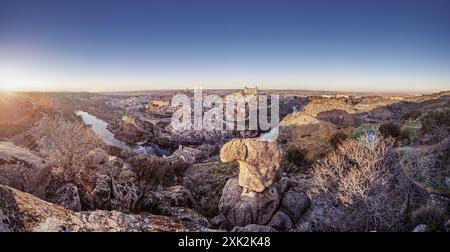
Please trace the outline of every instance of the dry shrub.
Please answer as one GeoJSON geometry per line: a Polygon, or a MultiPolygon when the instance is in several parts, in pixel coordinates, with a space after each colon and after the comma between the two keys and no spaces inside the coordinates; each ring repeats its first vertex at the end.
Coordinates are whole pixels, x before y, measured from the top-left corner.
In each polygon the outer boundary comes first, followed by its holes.
{"type": "Polygon", "coordinates": [[[348,138],[348,135],[343,132],[339,131],[330,136],[330,137],[329,141],[331,145],[335,148],[336,148],[343,142],[348,138]]]}
{"type": "Polygon", "coordinates": [[[387,137],[391,137],[395,138],[399,137],[401,133],[400,127],[398,124],[391,122],[387,122],[389,123],[384,123],[380,125],[379,130],[379,131],[383,136],[387,137]]]}
{"type": "Polygon", "coordinates": [[[94,132],[81,121],[68,121],[58,117],[43,119],[39,127],[39,131],[33,135],[33,141],[37,146],[39,152],[52,162],[53,166],[63,170],[66,178],[69,181],[75,179],[80,170],[84,169],[86,156],[93,149],[103,147],[103,143],[94,132]]]}
{"type": "Polygon", "coordinates": [[[381,183],[388,172],[383,166],[383,161],[386,154],[393,145],[394,141],[392,138],[386,138],[377,132],[371,141],[368,135],[364,135],[357,139],[344,141],[336,150],[314,164],[314,173],[318,188],[323,191],[336,190],[338,199],[345,204],[349,204],[353,203],[353,198],[358,197],[367,198],[373,185],[381,183]]]}
{"type": "Polygon", "coordinates": [[[289,147],[291,148],[288,148],[284,155],[284,171],[288,173],[296,173],[305,172],[310,169],[312,162],[307,158],[308,154],[308,151],[303,149],[298,149],[294,147],[289,147]]]}
{"type": "MultiPolygon", "coordinates": [[[[393,205],[398,204],[392,197],[387,181],[390,173],[389,168],[384,165],[387,154],[393,145],[395,140],[390,137],[385,137],[375,129],[361,134],[359,138],[355,139],[348,139],[338,146],[336,150],[330,153],[322,159],[317,161],[313,166],[313,177],[314,183],[313,196],[321,197],[325,200],[332,201],[328,204],[336,206],[343,219],[339,222],[334,223],[336,230],[368,231],[371,230],[390,230],[394,228],[394,222],[398,220],[398,214],[399,208],[393,205]]],[[[339,218],[330,212],[330,216],[324,216],[324,218],[339,218]]]]}
{"type": "Polygon", "coordinates": [[[446,223],[448,217],[446,213],[442,210],[439,208],[431,206],[424,206],[412,212],[412,222],[414,226],[418,225],[423,224],[427,225],[429,231],[444,231],[445,229],[445,221],[446,223]]]}
{"type": "Polygon", "coordinates": [[[412,147],[407,147],[399,148],[398,152],[400,156],[400,163],[405,173],[411,180],[424,189],[431,193],[435,193],[448,196],[450,193],[450,185],[449,181],[450,175],[450,138],[442,139],[438,144],[427,146],[422,146],[414,148],[412,147]]]}
{"type": "Polygon", "coordinates": [[[424,136],[424,141],[423,139],[424,144],[434,144],[438,143],[443,140],[441,139],[446,139],[450,134],[450,127],[446,125],[435,125],[431,127],[428,133],[424,136]]]}

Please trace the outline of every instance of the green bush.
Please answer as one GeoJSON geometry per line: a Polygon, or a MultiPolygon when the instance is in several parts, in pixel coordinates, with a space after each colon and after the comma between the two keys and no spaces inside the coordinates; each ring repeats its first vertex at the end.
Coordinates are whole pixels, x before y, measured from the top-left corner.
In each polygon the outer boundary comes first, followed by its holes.
{"type": "Polygon", "coordinates": [[[362,124],[356,128],[355,129],[353,135],[354,138],[357,139],[361,137],[371,133],[374,134],[377,130],[374,125],[370,124],[362,124]]]}

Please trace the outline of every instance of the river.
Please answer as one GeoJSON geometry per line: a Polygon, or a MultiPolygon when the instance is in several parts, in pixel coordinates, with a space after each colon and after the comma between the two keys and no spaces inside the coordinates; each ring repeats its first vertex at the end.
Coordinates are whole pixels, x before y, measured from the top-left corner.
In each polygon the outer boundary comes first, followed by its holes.
{"type": "Polygon", "coordinates": [[[85,124],[91,126],[94,133],[96,133],[106,144],[117,147],[122,149],[126,149],[130,150],[131,148],[126,142],[119,140],[115,138],[114,134],[107,129],[108,123],[86,112],[82,111],[78,111],[77,110],[76,115],[81,117],[85,124]]]}
{"type": "Polygon", "coordinates": [[[145,146],[133,146],[125,142],[115,138],[114,134],[107,129],[108,123],[86,112],[82,111],[77,111],[76,115],[81,117],[85,124],[91,126],[93,132],[97,134],[106,144],[120,148],[134,151],[134,152],[143,154],[147,153],[147,149],[151,148],[154,153],[159,156],[167,156],[171,155],[171,151],[167,149],[162,148],[156,144],[152,144],[145,146]]]}

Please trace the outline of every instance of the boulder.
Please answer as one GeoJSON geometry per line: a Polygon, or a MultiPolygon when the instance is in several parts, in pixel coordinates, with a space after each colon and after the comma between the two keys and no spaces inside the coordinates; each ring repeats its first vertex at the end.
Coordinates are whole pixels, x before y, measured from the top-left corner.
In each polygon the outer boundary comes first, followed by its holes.
{"type": "Polygon", "coordinates": [[[435,194],[430,194],[427,203],[428,206],[437,208],[443,211],[444,212],[446,212],[450,210],[450,199],[446,197],[435,194]]]}
{"type": "Polygon", "coordinates": [[[201,227],[189,224],[185,224],[170,217],[147,214],[126,214],[116,211],[107,211],[101,210],[85,212],[75,212],[54,204],[44,201],[32,195],[7,186],[0,185],[0,231],[11,231],[15,232],[19,231],[34,232],[90,232],[94,231],[99,232],[128,232],[132,231],[141,232],[148,232],[163,231],[167,232],[184,231],[202,231],[201,227]]]}
{"type": "Polygon", "coordinates": [[[293,228],[293,224],[292,221],[288,215],[282,211],[277,211],[273,216],[267,226],[269,226],[279,231],[288,231],[292,229],[293,228]]]}
{"type": "Polygon", "coordinates": [[[239,185],[239,181],[236,177],[232,179],[228,180],[223,190],[222,196],[219,203],[219,208],[220,212],[224,218],[227,225],[232,227],[237,226],[245,226],[251,224],[256,224],[265,225],[269,222],[273,215],[277,210],[280,202],[282,193],[281,186],[277,183],[272,185],[261,193],[252,192],[248,193],[243,193],[243,188],[239,185]]]}
{"type": "Polygon", "coordinates": [[[78,193],[78,188],[74,184],[68,183],[58,189],[56,193],[57,197],[57,204],[67,209],[73,210],[76,211],[81,211],[81,204],[80,197],[78,193]]]}
{"type": "Polygon", "coordinates": [[[111,204],[110,200],[111,196],[111,178],[106,175],[102,175],[98,177],[96,181],[96,185],[92,193],[93,202],[95,209],[108,210],[112,209],[111,208],[111,204]]]}
{"type": "Polygon", "coordinates": [[[253,224],[252,224],[242,227],[237,226],[233,228],[231,232],[276,232],[278,231],[269,226],[259,225],[253,224]]]}
{"type": "Polygon", "coordinates": [[[116,180],[112,179],[106,175],[100,175],[97,179],[95,187],[91,194],[93,199],[93,202],[95,209],[110,210],[116,210],[125,212],[129,212],[135,209],[136,203],[138,200],[138,194],[137,187],[131,182],[120,182],[116,180]]]}
{"type": "Polygon", "coordinates": [[[138,200],[138,190],[134,183],[130,182],[120,182],[116,180],[112,180],[111,186],[111,190],[112,194],[110,199],[111,203],[112,209],[120,211],[127,212],[133,211],[138,200]]]}
{"type": "Polygon", "coordinates": [[[141,211],[156,212],[160,212],[169,207],[192,207],[194,201],[192,196],[189,190],[182,186],[173,186],[165,189],[161,191],[151,191],[146,193],[141,201],[140,209],[141,211]]]}
{"type": "Polygon", "coordinates": [[[207,218],[206,218],[202,215],[196,211],[192,209],[183,207],[167,207],[169,208],[165,208],[162,212],[163,215],[168,216],[176,220],[181,221],[184,223],[189,223],[198,226],[206,228],[211,228],[211,225],[207,218]]]}
{"type": "Polygon", "coordinates": [[[49,162],[35,155],[28,150],[17,146],[9,142],[0,142],[0,183],[6,185],[7,185],[32,194],[42,198],[45,196],[45,188],[48,182],[51,166],[49,162]]]}
{"type": "Polygon", "coordinates": [[[414,229],[413,232],[427,232],[428,230],[428,226],[424,224],[419,224],[421,225],[417,225],[414,229]]]}
{"type": "Polygon", "coordinates": [[[249,139],[234,139],[226,143],[222,148],[220,152],[220,157],[222,162],[228,162],[237,161],[239,164],[239,185],[243,187],[248,191],[258,192],[262,192],[273,184],[278,178],[281,168],[282,152],[277,143],[278,142],[261,141],[255,138],[251,138],[249,139]]]}
{"type": "Polygon", "coordinates": [[[289,189],[283,194],[283,197],[281,203],[280,209],[286,213],[294,223],[298,222],[301,216],[307,207],[309,207],[310,202],[308,196],[299,188],[294,187],[289,189]]]}

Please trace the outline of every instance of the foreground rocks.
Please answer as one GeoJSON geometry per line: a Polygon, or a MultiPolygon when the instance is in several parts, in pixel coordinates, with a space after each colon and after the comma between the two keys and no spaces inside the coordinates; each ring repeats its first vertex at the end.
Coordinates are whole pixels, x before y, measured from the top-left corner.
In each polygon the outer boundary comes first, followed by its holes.
{"type": "Polygon", "coordinates": [[[234,178],[235,179],[230,179],[224,187],[222,197],[219,204],[219,209],[221,213],[225,218],[229,226],[245,226],[251,224],[257,224],[264,225],[268,223],[278,208],[282,193],[279,185],[275,184],[270,187],[261,193],[257,193],[253,192],[249,193],[243,193],[243,188],[239,186],[238,179],[234,178]]]}
{"type": "Polygon", "coordinates": [[[89,152],[82,164],[73,176],[67,176],[67,172],[56,168],[52,169],[49,185],[46,189],[46,200],[76,211],[83,210],[92,210],[96,209],[105,210],[115,210],[123,212],[131,212],[135,209],[138,199],[139,189],[136,183],[136,176],[129,166],[120,159],[116,157],[108,155],[105,150],[98,148],[89,152]]]}
{"type": "Polygon", "coordinates": [[[17,190],[7,186],[0,185],[0,232],[11,232],[18,231],[37,232],[41,231],[50,232],[57,232],[98,231],[118,232],[127,231],[146,231],[150,232],[157,231],[200,231],[202,227],[190,226],[186,225],[169,217],[146,214],[126,214],[115,211],[105,211],[101,210],[85,212],[75,212],[54,204],[46,202],[32,195],[17,190]]]}
{"type": "Polygon", "coordinates": [[[47,184],[47,179],[50,173],[50,164],[45,160],[35,155],[28,150],[17,146],[9,142],[0,142],[0,184],[8,185],[10,186],[26,192],[31,193],[39,197],[43,197],[45,194],[45,188],[47,184]]]}

